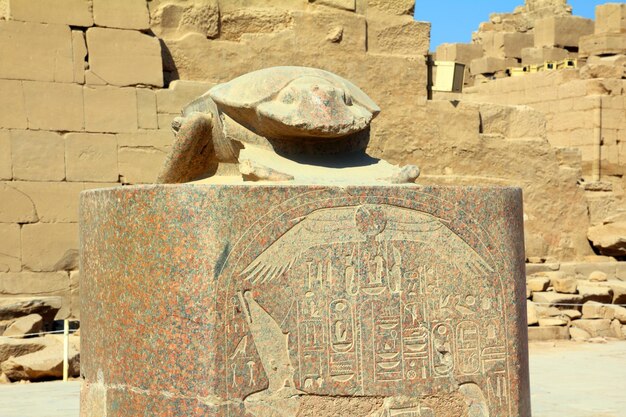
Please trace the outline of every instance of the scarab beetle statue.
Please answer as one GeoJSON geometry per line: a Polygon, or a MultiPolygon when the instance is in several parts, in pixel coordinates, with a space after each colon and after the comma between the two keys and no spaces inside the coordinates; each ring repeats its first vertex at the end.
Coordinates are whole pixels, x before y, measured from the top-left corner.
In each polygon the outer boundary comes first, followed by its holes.
{"type": "Polygon", "coordinates": [[[396,183],[413,182],[419,174],[419,169],[412,165],[401,168],[368,156],[365,151],[369,138],[370,123],[380,113],[380,108],[359,88],[343,78],[324,70],[304,67],[284,66],[254,71],[212,88],[206,93],[186,106],[172,124],[176,138],[157,181],[161,183],[175,183],[196,181],[213,182],[217,176],[220,181],[289,181],[297,183],[325,182],[387,182],[396,183]]]}

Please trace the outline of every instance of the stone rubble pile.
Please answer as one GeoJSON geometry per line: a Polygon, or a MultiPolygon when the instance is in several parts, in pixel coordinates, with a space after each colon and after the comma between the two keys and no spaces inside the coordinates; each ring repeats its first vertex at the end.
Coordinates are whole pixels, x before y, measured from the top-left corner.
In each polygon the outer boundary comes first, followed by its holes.
{"type": "MultiPolygon", "coordinates": [[[[39,381],[53,379],[59,379],[63,377],[63,334],[50,334],[47,330],[52,328],[55,313],[60,309],[61,301],[53,298],[46,299],[1,299],[0,304],[0,383],[9,383],[17,381],[39,381]]],[[[69,376],[76,377],[80,375],[80,339],[78,333],[74,333],[70,335],[69,356],[69,376]]]]}
{"type": "Polygon", "coordinates": [[[596,270],[581,279],[581,275],[574,272],[557,271],[534,272],[526,277],[527,312],[529,340],[571,339],[577,341],[598,340],[597,338],[626,340],[626,281],[608,277],[607,273],[596,270]]]}
{"type": "Polygon", "coordinates": [[[572,15],[572,9],[565,0],[527,0],[525,5],[517,8],[511,13],[496,13],[491,15],[488,22],[481,23],[478,29],[473,35],[471,44],[442,44],[437,48],[436,59],[442,61],[455,61],[466,65],[466,85],[471,85],[493,79],[507,77],[509,69],[530,66],[541,66],[548,61],[556,65],[565,60],[580,60],[581,73],[586,78],[621,78],[625,76],[626,62],[626,3],[609,3],[597,7],[595,20],[572,15]]]}

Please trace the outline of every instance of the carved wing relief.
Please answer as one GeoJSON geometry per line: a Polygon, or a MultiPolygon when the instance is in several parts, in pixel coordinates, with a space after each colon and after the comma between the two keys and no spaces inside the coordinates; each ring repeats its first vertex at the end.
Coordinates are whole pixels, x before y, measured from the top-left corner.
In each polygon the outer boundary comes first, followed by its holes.
{"type": "Polygon", "coordinates": [[[296,224],[265,249],[242,273],[246,278],[256,284],[270,282],[291,268],[299,257],[309,249],[324,245],[366,242],[371,239],[378,242],[391,241],[405,241],[418,242],[434,253],[442,253],[464,274],[482,275],[494,269],[465,241],[447,226],[445,221],[434,216],[414,210],[387,205],[367,205],[321,209],[300,218],[296,224]]]}

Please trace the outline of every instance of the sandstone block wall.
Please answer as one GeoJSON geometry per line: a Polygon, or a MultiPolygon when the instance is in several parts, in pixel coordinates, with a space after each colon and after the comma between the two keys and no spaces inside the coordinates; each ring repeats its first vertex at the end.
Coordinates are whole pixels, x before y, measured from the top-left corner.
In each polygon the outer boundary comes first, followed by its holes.
{"type": "MultiPolygon", "coordinates": [[[[596,7],[596,23],[572,16],[554,16],[537,20],[534,26],[535,46],[522,49],[522,63],[539,64],[578,56],[578,69],[555,69],[509,77],[501,73],[490,73],[474,86],[453,98],[480,103],[495,103],[503,105],[527,105],[543,114],[546,120],[546,136],[550,144],[561,150],[561,159],[569,164],[579,157],[580,161],[577,183],[583,191],[588,213],[585,218],[589,223],[579,225],[582,229],[590,225],[587,236],[593,244],[596,253],[620,257],[619,253],[604,246],[615,247],[623,234],[609,232],[617,227],[612,224],[623,215],[626,202],[626,78],[626,35],[621,26],[626,10],[623,4],[607,4],[596,7]],[[600,228],[604,234],[599,238],[600,228]]],[[[475,68],[491,57],[487,56],[471,62],[471,67],[475,68]]]]}
{"type": "Polygon", "coordinates": [[[546,117],[547,137],[552,145],[562,148],[575,148],[581,151],[584,173],[590,180],[592,165],[598,152],[594,139],[596,134],[593,129],[601,128],[602,142],[600,146],[602,174],[622,177],[626,168],[626,114],[624,89],[626,88],[626,80],[608,79],[580,79],[577,69],[551,72],[541,72],[518,77],[500,79],[471,88],[464,98],[473,101],[486,101],[500,104],[515,105],[528,105],[542,112],[546,117]],[[595,120],[600,116],[600,124],[595,120]]]}
{"type": "Polygon", "coordinates": [[[163,101],[188,101],[211,85],[195,82],[196,90],[180,93],[177,88],[163,90],[162,49],[158,38],[141,31],[149,29],[149,10],[145,1],[94,1],[78,0],[46,1],[10,0],[0,25],[0,127],[0,303],[10,303],[20,299],[42,298],[61,307],[56,318],[79,317],[77,257],[78,243],[78,195],[82,190],[131,183],[147,183],[153,181],[172,137],[166,121],[159,130],[159,117],[163,117],[157,108],[157,91],[164,91],[163,101]]]}
{"type": "Polygon", "coordinates": [[[79,317],[77,248],[78,194],[84,189],[153,182],[172,140],[171,121],[188,102],[207,91],[211,86],[256,69],[274,65],[306,65],[324,68],[349,78],[362,86],[386,111],[377,126],[379,143],[399,136],[412,117],[406,107],[407,100],[424,105],[426,94],[426,63],[430,25],[412,20],[413,0],[378,1],[374,0],[221,1],[71,0],[4,0],[0,4],[0,187],[0,303],[44,297],[62,306],[56,318],[79,317]],[[404,118],[404,125],[394,122],[404,118]]]}

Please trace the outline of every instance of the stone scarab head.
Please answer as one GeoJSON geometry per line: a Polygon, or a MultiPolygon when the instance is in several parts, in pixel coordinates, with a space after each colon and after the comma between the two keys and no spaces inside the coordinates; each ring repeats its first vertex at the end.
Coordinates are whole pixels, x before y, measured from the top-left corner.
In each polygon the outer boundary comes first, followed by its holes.
{"type": "Polygon", "coordinates": [[[165,183],[205,180],[214,176],[245,180],[292,181],[310,183],[329,181],[341,183],[343,177],[353,179],[358,177],[361,182],[372,175],[387,182],[411,182],[420,174],[416,166],[401,170],[366,155],[365,148],[369,140],[369,126],[381,109],[359,88],[344,78],[324,70],[306,67],[282,66],[254,71],[212,88],[206,93],[186,106],[173,123],[176,139],[157,181],[165,183]]]}
{"type": "Polygon", "coordinates": [[[267,138],[336,138],[350,135],[366,129],[381,110],[362,90],[344,78],[323,70],[313,68],[285,66],[259,70],[246,74],[226,83],[215,86],[208,93],[220,110],[242,125],[267,138]]]}

